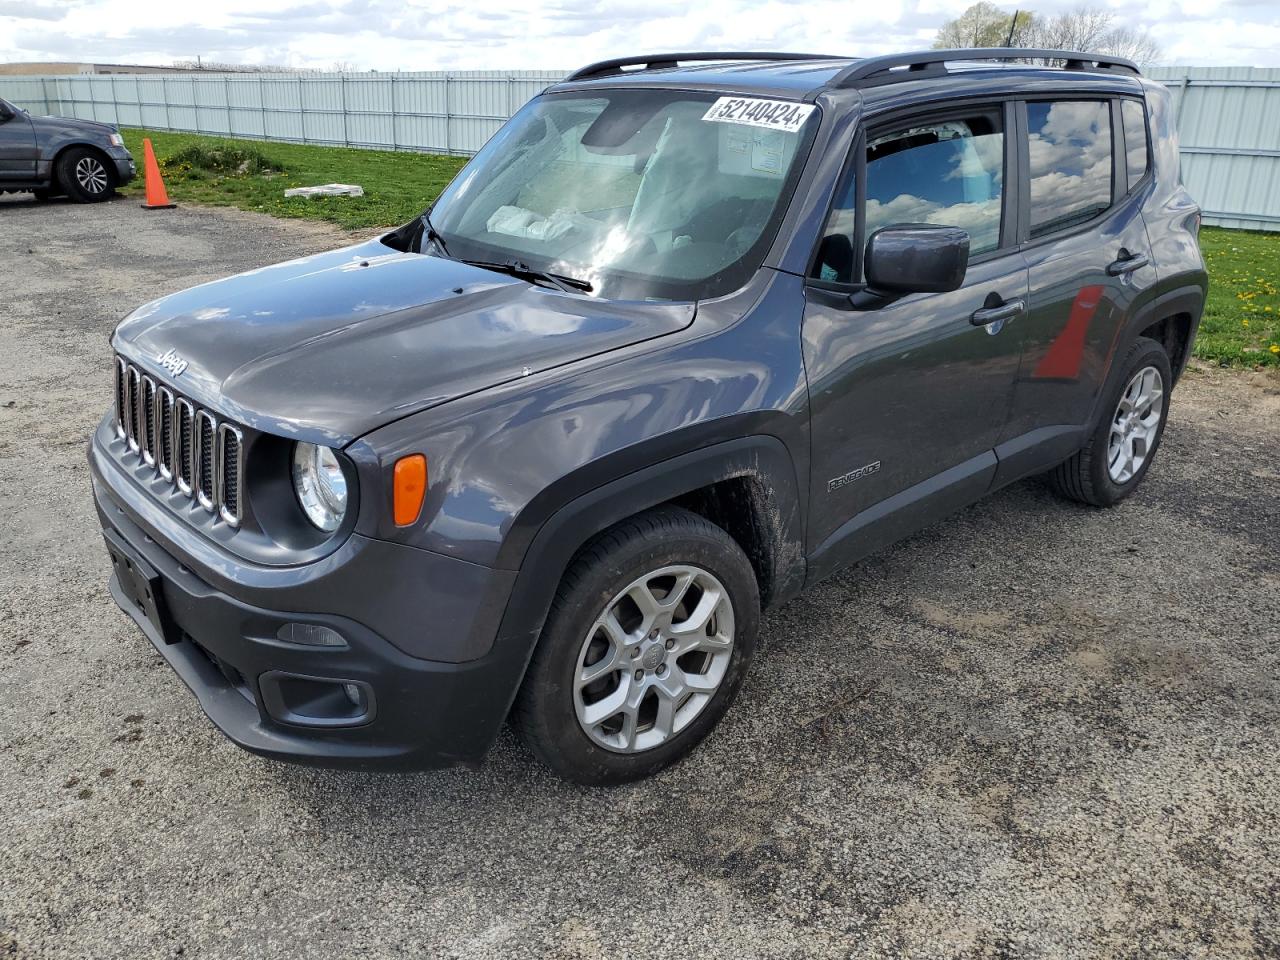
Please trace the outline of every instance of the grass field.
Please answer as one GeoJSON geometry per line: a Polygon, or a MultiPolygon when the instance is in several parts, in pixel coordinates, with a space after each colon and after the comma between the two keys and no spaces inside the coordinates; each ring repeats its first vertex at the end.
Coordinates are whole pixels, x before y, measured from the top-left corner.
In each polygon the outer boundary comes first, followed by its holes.
{"type": "MultiPolygon", "coordinates": [[[[121,131],[141,170],[143,137],[151,137],[171,201],[235,206],[276,216],[326,220],[352,230],[404,223],[426,208],[465,163],[467,158],[229,139],[125,128],[121,131]],[[297,186],[313,186],[333,182],[362,185],[364,197],[284,198],[283,190],[297,186]]],[[[141,176],[125,192],[141,196],[144,186],[141,176]]]]}
{"type": "Polygon", "coordinates": [[[1264,233],[1205,227],[1201,234],[1201,246],[1210,274],[1210,291],[1196,344],[1196,355],[1203,359],[1227,365],[1280,366],[1280,233],[1264,233]]]}
{"type": "MultiPolygon", "coordinates": [[[[143,136],[151,138],[173,201],[229,205],[279,216],[327,220],[349,229],[397,225],[410,220],[433,200],[465,162],[465,158],[215,138],[189,134],[124,129],[125,140],[141,165],[143,136]],[[295,186],[312,186],[331,182],[360,184],[367,194],[361,198],[283,198],[284,189],[295,186]]],[[[1210,272],[1210,295],[1195,348],[1199,358],[1227,366],[1280,366],[1280,233],[1258,233],[1205,227],[1200,240],[1210,272]]],[[[143,193],[141,178],[124,191],[135,195],[143,193]]]]}

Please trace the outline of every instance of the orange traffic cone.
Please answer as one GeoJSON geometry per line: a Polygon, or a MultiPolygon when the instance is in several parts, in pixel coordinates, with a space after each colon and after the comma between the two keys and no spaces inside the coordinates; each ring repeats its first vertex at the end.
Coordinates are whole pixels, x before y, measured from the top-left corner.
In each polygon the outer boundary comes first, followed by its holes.
{"type": "Polygon", "coordinates": [[[162,209],[173,208],[177,205],[169,201],[164,183],[159,168],[150,138],[146,138],[143,142],[144,148],[144,159],[146,202],[141,206],[145,209],[162,209]]]}

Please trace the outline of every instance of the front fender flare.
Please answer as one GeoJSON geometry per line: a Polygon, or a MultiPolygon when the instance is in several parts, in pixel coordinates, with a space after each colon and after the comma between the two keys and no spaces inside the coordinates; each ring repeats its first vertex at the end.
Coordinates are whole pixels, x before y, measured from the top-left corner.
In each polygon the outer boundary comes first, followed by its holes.
{"type": "Polygon", "coordinates": [[[540,526],[520,558],[508,557],[520,569],[499,628],[499,644],[526,639],[530,656],[563,573],[580,547],[595,535],[627,517],[721,481],[744,477],[756,482],[763,498],[757,508],[769,541],[769,559],[773,582],[768,601],[775,603],[798,594],[805,579],[804,535],[799,486],[792,458],[782,441],[771,435],[754,435],[707,446],[663,461],[608,482],[561,505],[540,526]]]}

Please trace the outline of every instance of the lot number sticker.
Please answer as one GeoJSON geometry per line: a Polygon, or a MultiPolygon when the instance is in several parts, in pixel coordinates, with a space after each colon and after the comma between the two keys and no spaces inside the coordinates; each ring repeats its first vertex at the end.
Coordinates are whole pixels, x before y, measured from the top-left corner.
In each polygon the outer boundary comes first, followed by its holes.
{"type": "Polygon", "coordinates": [[[814,109],[814,105],[783,101],[735,97],[720,97],[703,116],[703,121],[735,123],[794,133],[797,132],[814,109]]]}

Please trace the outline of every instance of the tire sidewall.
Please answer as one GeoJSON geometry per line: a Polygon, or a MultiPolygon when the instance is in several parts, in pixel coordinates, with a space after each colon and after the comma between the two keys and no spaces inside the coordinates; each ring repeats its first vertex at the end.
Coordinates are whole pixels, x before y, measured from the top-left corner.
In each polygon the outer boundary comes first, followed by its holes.
{"type": "Polygon", "coordinates": [[[760,615],[758,589],[748,559],[730,538],[683,532],[680,536],[661,543],[647,537],[624,544],[610,555],[608,564],[596,564],[562,597],[539,642],[548,645],[540,657],[536,675],[530,678],[538,692],[534,721],[539,727],[539,739],[550,748],[560,773],[575,780],[599,784],[620,783],[649,776],[683,757],[714,727],[734,700],[754,650],[760,615]],[[581,727],[576,714],[574,681],[582,643],[595,620],[621,590],[648,572],[677,562],[700,567],[717,577],[729,593],[734,613],[734,650],[729,666],[715,695],[694,720],[666,743],[639,754],[619,754],[595,744],[581,727]]]}
{"type": "Polygon", "coordinates": [[[84,203],[103,202],[115,194],[115,175],[109,162],[105,161],[97,152],[83,148],[72,148],[60,158],[57,171],[59,184],[63,192],[74,201],[84,203]],[[101,193],[91,193],[83,189],[76,178],[75,168],[79,161],[89,156],[102,164],[107,178],[107,185],[101,193]]]}
{"type": "Polygon", "coordinates": [[[1108,394],[1092,439],[1091,481],[1105,503],[1113,504],[1127,496],[1141,483],[1159,451],[1167,421],[1173,383],[1170,363],[1164,348],[1154,340],[1140,338],[1128,352],[1117,380],[1108,394]],[[1127,386],[1138,371],[1148,366],[1155,367],[1162,378],[1161,414],[1154,442],[1142,465],[1129,480],[1122,484],[1116,483],[1110,476],[1108,464],[1108,446],[1111,427],[1118,404],[1127,386]]]}

